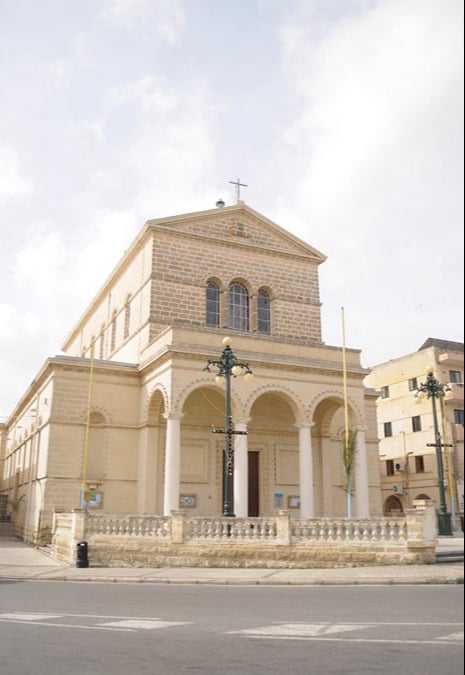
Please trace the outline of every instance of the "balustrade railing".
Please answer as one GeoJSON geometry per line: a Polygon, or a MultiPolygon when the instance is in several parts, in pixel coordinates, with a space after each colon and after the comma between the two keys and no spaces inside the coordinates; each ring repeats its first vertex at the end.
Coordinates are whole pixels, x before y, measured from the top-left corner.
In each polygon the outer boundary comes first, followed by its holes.
{"type": "Polygon", "coordinates": [[[275,543],[277,532],[276,518],[196,518],[185,518],[184,533],[184,537],[185,541],[197,541],[216,542],[225,541],[230,542],[235,541],[239,543],[268,542],[275,543]]]}
{"type": "Polygon", "coordinates": [[[400,543],[407,540],[408,532],[406,518],[350,519],[346,518],[336,519],[327,519],[301,519],[292,521],[291,534],[293,543],[314,543],[323,542],[327,543],[336,542],[354,543],[373,542],[400,543]]]}
{"type": "Polygon", "coordinates": [[[98,514],[89,514],[86,521],[86,533],[89,535],[107,535],[122,536],[145,537],[152,537],[167,540],[171,539],[171,518],[155,516],[121,516],[98,514]]]}
{"type": "MultiPolygon", "coordinates": [[[[365,519],[333,518],[293,519],[286,515],[258,518],[193,517],[180,513],[170,517],[143,515],[121,515],[85,513],[84,517],[85,521],[85,536],[100,535],[110,536],[148,537],[170,542],[173,534],[173,518],[177,518],[177,524],[181,523],[181,542],[237,543],[283,544],[295,545],[306,544],[312,545],[338,543],[359,544],[366,542],[397,545],[408,542],[408,523],[406,518],[371,518],[365,519]]],[[[62,530],[72,529],[73,518],[72,514],[56,514],[57,524],[62,530]]]]}

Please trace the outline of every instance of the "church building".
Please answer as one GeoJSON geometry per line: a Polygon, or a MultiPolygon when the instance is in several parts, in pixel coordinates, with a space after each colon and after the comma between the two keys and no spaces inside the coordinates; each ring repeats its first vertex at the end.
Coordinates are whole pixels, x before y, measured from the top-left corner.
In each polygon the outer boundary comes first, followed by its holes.
{"type": "Polygon", "coordinates": [[[326,256],[240,201],[230,207],[220,202],[212,210],[149,220],[66,338],[62,355],[49,358],[0,430],[3,465],[0,491],[12,514],[16,533],[31,541],[46,537],[54,511],[68,511],[83,507],[111,514],[169,514],[180,509],[199,516],[218,516],[223,512],[224,434],[212,432],[225,429],[225,387],[213,368],[206,371],[207,362],[221,358],[224,337],[229,337],[234,354],[254,375],[244,379],[244,369],[231,379],[231,399],[234,440],[233,504],[236,517],[270,516],[283,508],[302,518],[347,516],[347,495],[342,453],[347,409],[350,429],[356,433],[356,459],[352,483],[354,516],[365,517],[382,515],[376,416],[376,393],[364,387],[365,369],[361,366],[359,350],[347,349],[344,369],[343,349],[323,343],[318,271],[326,256]],[[344,371],[348,379],[344,396],[344,371]]]}

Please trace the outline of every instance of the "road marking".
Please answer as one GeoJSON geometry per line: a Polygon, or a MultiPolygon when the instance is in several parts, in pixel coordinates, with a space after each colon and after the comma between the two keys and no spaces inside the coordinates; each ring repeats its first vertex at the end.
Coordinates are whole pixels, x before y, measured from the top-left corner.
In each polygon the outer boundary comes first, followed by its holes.
{"type": "Polygon", "coordinates": [[[355,625],[343,624],[311,624],[289,623],[263,627],[255,629],[246,629],[230,632],[233,634],[245,634],[249,636],[256,636],[299,637],[316,637],[338,633],[365,629],[372,626],[369,624],[359,624],[355,625]]]}
{"type": "Polygon", "coordinates": [[[157,620],[138,620],[130,619],[128,620],[121,620],[114,622],[108,622],[100,625],[105,627],[128,628],[138,630],[150,630],[173,627],[192,624],[192,622],[176,622],[157,620]]]}
{"type": "Polygon", "coordinates": [[[0,614],[0,619],[6,620],[9,619],[28,622],[33,621],[38,621],[48,619],[56,619],[61,618],[62,615],[53,614],[35,613],[29,613],[15,612],[10,614],[6,613],[0,614]]]}
{"type": "Polygon", "coordinates": [[[463,641],[464,639],[464,633],[463,631],[461,632],[453,633],[449,635],[438,638],[438,639],[442,640],[446,640],[463,641]]]}
{"type": "Polygon", "coordinates": [[[279,636],[265,635],[261,636],[257,635],[246,635],[245,637],[252,639],[279,640],[310,641],[314,641],[356,643],[368,643],[383,644],[381,643],[400,645],[446,645],[450,646],[460,644],[456,641],[450,641],[444,640],[440,642],[439,638],[432,640],[405,640],[397,639],[371,638],[334,638],[321,636],[321,637],[284,636],[279,636]]]}
{"type": "Polygon", "coordinates": [[[384,632],[387,626],[397,628],[405,625],[421,629],[427,626],[437,627],[455,626],[460,627],[464,624],[433,623],[429,624],[417,623],[400,624],[394,623],[369,623],[333,624],[325,623],[315,624],[293,623],[276,623],[269,626],[232,631],[227,634],[234,634],[253,639],[280,640],[295,640],[324,641],[364,643],[381,643],[403,645],[412,645],[416,644],[427,645],[455,645],[463,643],[463,632],[455,632],[444,636],[440,636],[427,639],[418,639],[381,637],[377,638],[348,636],[349,637],[335,637],[336,634],[364,630],[371,628],[382,628],[384,632]]]}
{"type": "Polygon", "coordinates": [[[7,619],[0,619],[0,622],[6,623],[41,626],[61,628],[91,630],[109,631],[130,632],[135,632],[133,629],[125,628],[98,626],[84,625],[74,624],[54,623],[42,621],[30,621],[7,619]]]}
{"type": "Polygon", "coordinates": [[[66,614],[51,614],[35,612],[15,612],[0,614],[0,623],[10,623],[28,625],[36,625],[61,628],[70,628],[88,630],[114,631],[125,632],[134,632],[138,630],[152,630],[175,627],[185,625],[192,624],[193,622],[164,621],[158,618],[128,617],[105,615],[66,614]],[[97,621],[103,619],[113,619],[115,620],[102,623],[87,624],[66,623],[66,619],[75,619],[78,618],[85,618],[93,621],[97,621]],[[62,619],[62,623],[50,620],[62,619]]]}

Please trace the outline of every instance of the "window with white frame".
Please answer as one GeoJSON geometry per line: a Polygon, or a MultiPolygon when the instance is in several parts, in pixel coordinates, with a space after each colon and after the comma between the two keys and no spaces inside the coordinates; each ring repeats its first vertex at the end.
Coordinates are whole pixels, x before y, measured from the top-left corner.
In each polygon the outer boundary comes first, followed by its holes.
{"type": "Polygon", "coordinates": [[[242,331],[249,331],[250,327],[250,304],[249,293],[246,287],[242,283],[235,282],[230,285],[229,290],[229,320],[228,324],[230,328],[242,331]]]}

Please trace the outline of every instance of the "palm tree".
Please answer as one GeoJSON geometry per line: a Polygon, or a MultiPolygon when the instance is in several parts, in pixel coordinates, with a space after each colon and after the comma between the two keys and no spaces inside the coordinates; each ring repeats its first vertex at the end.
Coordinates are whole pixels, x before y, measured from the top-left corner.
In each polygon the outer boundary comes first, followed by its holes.
{"type": "Polygon", "coordinates": [[[357,452],[356,445],[357,430],[347,430],[344,436],[342,454],[342,461],[346,480],[345,489],[347,493],[347,516],[352,518],[352,478],[353,472],[356,462],[356,456],[357,452]]]}

